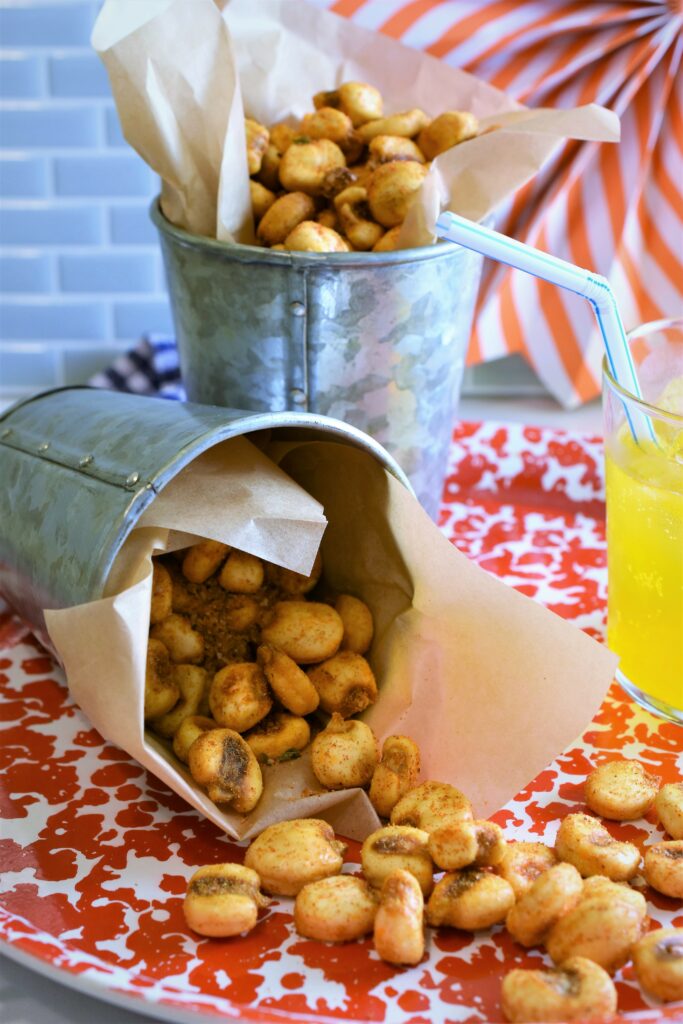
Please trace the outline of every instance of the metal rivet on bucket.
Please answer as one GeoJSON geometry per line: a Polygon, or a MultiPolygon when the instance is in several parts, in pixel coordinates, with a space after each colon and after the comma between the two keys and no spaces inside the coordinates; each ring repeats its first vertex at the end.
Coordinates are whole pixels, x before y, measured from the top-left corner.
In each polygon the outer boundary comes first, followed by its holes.
{"type": "Polygon", "coordinates": [[[305,307],[303,303],[299,301],[295,301],[290,304],[290,309],[291,313],[295,316],[300,317],[304,316],[305,312],[305,307]]]}
{"type": "Polygon", "coordinates": [[[302,389],[298,388],[292,388],[290,391],[290,396],[293,403],[299,405],[305,404],[306,400],[306,394],[302,389]]]}
{"type": "Polygon", "coordinates": [[[45,443],[41,443],[38,447],[38,451],[40,452],[44,452],[48,450],[50,446],[49,442],[43,442],[45,443]]]}
{"type": "Polygon", "coordinates": [[[79,460],[79,465],[82,469],[88,466],[94,461],[94,456],[91,454],[82,456],[79,460]]]}
{"type": "Polygon", "coordinates": [[[127,487],[132,487],[138,482],[140,478],[140,474],[137,472],[132,472],[126,479],[125,483],[127,487]]]}

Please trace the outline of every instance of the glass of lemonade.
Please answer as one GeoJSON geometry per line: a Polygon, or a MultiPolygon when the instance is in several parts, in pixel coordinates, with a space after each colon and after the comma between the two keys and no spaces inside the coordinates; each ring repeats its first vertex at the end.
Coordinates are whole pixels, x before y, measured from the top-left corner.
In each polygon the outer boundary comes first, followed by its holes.
{"type": "Polygon", "coordinates": [[[630,696],[657,715],[683,724],[683,318],[647,324],[631,332],[628,337],[643,396],[641,401],[618,385],[605,362],[603,366],[603,403],[606,474],[608,582],[608,647],[621,657],[616,677],[630,696]],[[637,422],[638,412],[651,422],[653,439],[635,439],[628,421],[637,422]]]}

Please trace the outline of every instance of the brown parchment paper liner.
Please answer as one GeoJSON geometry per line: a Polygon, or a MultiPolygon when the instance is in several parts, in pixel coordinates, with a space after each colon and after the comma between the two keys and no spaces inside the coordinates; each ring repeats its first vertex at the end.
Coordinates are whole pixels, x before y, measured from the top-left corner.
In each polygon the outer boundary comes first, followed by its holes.
{"type": "MultiPolygon", "coordinates": [[[[260,471],[247,470],[256,491],[287,504],[288,547],[310,558],[313,520],[322,533],[321,504],[329,522],[322,539],[326,578],[334,589],[360,595],[372,608],[377,630],[370,658],[381,688],[378,701],[365,717],[381,739],[395,732],[411,735],[422,747],[424,779],[435,778],[458,785],[473,801],[478,815],[487,815],[505,803],[579,733],[596,710],[612,677],[616,659],[583,633],[476,568],[443,537],[414,498],[370,456],[337,443],[272,444],[269,451],[299,488],[259,454],[260,471]],[[303,542],[294,539],[295,512],[302,526],[303,542]]],[[[105,738],[122,747],[202,813],[235,838],[249,838],[274,821],[303,816],[325,817],[341,834],[361,839],[380,824],[363,790],[322,793],[311,771],[309,756],[264,770],[264,796],[250,816],[222,813],[196,786],[165,745],[143,729],[144,672],[150,602],[152,553],[184,545],[200,535],[228,541],[251,536],[252,528],[243,529],[250,504],[242,500],[242,523],[226,498],[238,487],[238,466],[252,447],[241,438],[242,451],[230,452],[234,439],[202,456],[173,481],[173,492],[161,491],[118,559],[114,578],[125,589],[81,607],[45,613],[51,638],[65,666],[72,695],[105,738]],[[219,492],[214,505],[228,515],[229,525],[214,519],[210,501],[205,504],[197,481],[212,479],[219,492]],[[229,463],[230,487],[220,492],[219,467],[229,463]]],[[[246,549],[266,557],[280,551],[279,520],[246,549]]]]}
{"type": "Polygon", "coordinates": [[[594,104],[572,110],[526,110],[502,92],[460,70],[301,0],[139,0],[106,0],[93,32],[92,42],[107,68],[126,139],[163,178],[162,209],[168,219],[186,230],[228,241],[254,242],[239,90],[247,114],[268,125],[311,111],[313,94],[351,80],[369,81],[383,92],[387,114],[419,106],[433,117],[447,109],[472,110],[492,132],[461,144],[435,160],[400,237],[404,247],[432,242],[435,218],[445,207],[476,220],[489,214],[498,203],[531,178],[563,138],[615,142],[620,137],[617,115],[594,104]]]}

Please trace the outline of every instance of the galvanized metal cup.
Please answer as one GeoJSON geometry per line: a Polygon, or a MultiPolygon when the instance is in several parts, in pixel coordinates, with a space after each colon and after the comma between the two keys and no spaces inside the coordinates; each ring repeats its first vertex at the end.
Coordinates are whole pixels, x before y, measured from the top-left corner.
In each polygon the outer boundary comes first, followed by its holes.
{"type": "Polygon", "coordinates": [[[452,243],[384,253],[344,253],[322,254],[274,251],[253,246],[229,244],[185,232],[166,221],[155,200],[150,214],[160,234],[184,382],[190,400],[258,411],[304,410],[337,418],[364,430],[388,449],[408,475],[423,506],[433,515],[438,510],[483,257],[452,243]]]}
{"type": "Polygon", "coordinates": [[[49,391],[10,408],[0,418],[0,592],[49,647],[42,610],[69,607],[101,598],[116,554],[142,514],[162,488],[203,451],[228,438],[241,435],[282,440],[331,440],[363,449],[409,488],[410,484],[391,456],[377,443],[353,427],[328,418],[304,412],[246,414],[239,411],[88,388],[73,388],[49,391]]]}

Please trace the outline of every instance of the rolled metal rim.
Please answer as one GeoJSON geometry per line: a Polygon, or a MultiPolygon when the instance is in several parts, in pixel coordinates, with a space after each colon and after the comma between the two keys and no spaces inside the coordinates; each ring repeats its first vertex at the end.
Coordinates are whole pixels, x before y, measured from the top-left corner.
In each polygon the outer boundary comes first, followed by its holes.
{"type": "MultiPolygon", "coordinates": [[[[405,473],[383,445],[361,429],[341,420],[321,414],[301,411],[257,412],[213,406],[206,406],[220,413],[234,414],[212,438],[178,452],[170,464],[177,466],[177,473],[202,452],[224,440],[261,431],[281,428],[320,429],[331,436],[331,440],[351,441],[356,448],[370,452],[382,466],[414,495],[414,489],[405,473]],[[247,429],[239,429],[243,424],[247,429]]],[[[85,385],[68,385],[48,389],[19,400],[0,413],[0,422],[8,418],[20,408],[54,394],[72,391],[89,391],[95,394],[110,389],[100,389],[85,385]]],[[[159,396],[136,396],[172,402],[159,396]]],[[[180,403],[191,406],[198,403],[180,403]]]]}
{"type": "MultiPolygon", "coordinates": [[[[195,437],[190,437],[157,465],[152,476],[139,477],[134,488],[125,487],[128,498],[118,514],[102,534],[98,554],[92,558],[88,594],[76,601],[99,599],[103,594],[112,565],[122,545],[137,523],[141,514],[174,477],[204,452],[222,442],[238,436],[249,437],[258,432],[284,430],[290,434],[283,439],[319,443],[342,443],[368,454],[414,496],[414,490],[404,472],[381,444],[354,426],[320,414],[301,412],[247,412],[219,407],[199,406],[214,414],[218,413],[222,422],[209,423],[197,421],[197,429],[204,428],[195,437]]],[[[5,431],[0,430],[0,453],[6,447],[31,457],[57,463],[67,471],[77,473],[81,471],[43,453],[32,444],[23,440],[22,426],[15,424],[10,428],[15,413],[32,403],[40,404],[40,400],[71,391],[88,391],[94,395],[106,395],[106,391],[78,386],[51,389],[17,403],[0,417],[0,423],[6,426],[5,431]]],[[[155,401],[170,407],[183,405],[192,409],[195,403],[179,403],[162,399],[127,395],[141,401],[155,401]]],[[[64,607],[59,601],[54,601],[52,607],[64,607]]]]}
{"type": "Polygon", "coordinates": [[[443,241],[419,247],[383,252],[317,253],[275,250],[258,246],[231,243],[190,233],[172,224],[163,214],[160,207],[160,195],[152,201],[149,210],[151,219],[161,233],[173,239],[175,243],[186,248],[195,249],[247,263],[271,263],[275,265],[299,267],[333,267],[341,269],[360,266],[365,268],[381,265],[393,265],[420,262],[439,259],[456,253],[469,251],[456,243],[443,241]]]}

